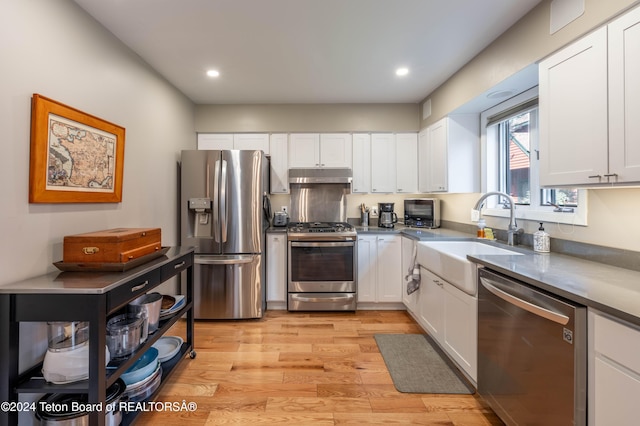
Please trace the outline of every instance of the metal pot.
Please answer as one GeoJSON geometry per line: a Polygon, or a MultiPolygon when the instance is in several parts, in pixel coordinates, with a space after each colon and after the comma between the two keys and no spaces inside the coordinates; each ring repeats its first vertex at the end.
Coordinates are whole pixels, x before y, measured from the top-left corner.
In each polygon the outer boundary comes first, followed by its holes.
{"type": "MultiPolygon", "coordinates": [[[[39,420],[41,425],[52,426],[89,426],[89,414],[85,411],[73,411],[71,408],[74,402],[82,405],[87,404],[88,398],[88,394],[47,394],[40,399],[36,409],[35,417],[39,420]]],[[[103,409],[107,406],[111,406],[115,409],[105,413],[105,425],[110,426],[119,426],[122,420],[122,413],[119,408],[119,402],[123,399],[126,388],[126,385],[122,379],[118,379],[114,384],[107,389],[106,394],[106,404],[103,409]]]]}
{"type": "Polygon", "coordinates": [[[159,319],[162,302],[162,294],[155,292],[142,295],[129,303],[129,311],[132,312],[137,313],[141,311],[145,311],[147,315],[148,325],[148,333],[151,334],[157,330],[159,325],[159,319]]]}

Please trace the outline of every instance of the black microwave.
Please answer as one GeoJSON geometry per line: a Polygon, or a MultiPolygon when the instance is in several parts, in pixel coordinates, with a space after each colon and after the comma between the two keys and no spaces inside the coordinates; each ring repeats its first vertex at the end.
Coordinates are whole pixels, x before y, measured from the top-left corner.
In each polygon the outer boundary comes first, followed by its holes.
{"type": "Polygon", "coordinates": [[[430,228],[436,228],[440,227],[440,200],[431,198],[413,198],[404,200],[404,223],[406,226],[430,228]]]}

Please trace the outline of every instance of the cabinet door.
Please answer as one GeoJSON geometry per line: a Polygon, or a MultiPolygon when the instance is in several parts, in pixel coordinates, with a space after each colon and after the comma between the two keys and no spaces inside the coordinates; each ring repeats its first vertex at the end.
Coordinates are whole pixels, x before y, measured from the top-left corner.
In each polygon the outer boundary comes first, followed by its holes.
{"type": "Polygon", "coordinates": [[[241,150],[262,150],[266,155],[270,155],[270,143],[268,134],[233,134],[233,143],[234,149],[241,150]]]}
{"type": "Polygon", "coordinates": [[[377,243],[377,302],[402,302],[402,284],[401,279],[402,273],[401,244],[401,236],[396,236],[378,236],[377,243]]]}
{"type": "Polygon", "coordinates": [[[266,237],[266,284],[267,302],[286,302],[287,272],[287,240],[286,233],[268,233],[266,237]]]}
{"type": "Polygon", "coordinates": [[[407,283],[405,276],[409,275],[412,271],[413,254],[416,241],[403,236],[401,244],[402,265],[401,272],[401,289],[403,302],[408,311],[416,314],[416,306],[420,292],[420,289],[410,294],[407,294],[407,283]]]}
{"type": "Polygon", "coordinates": [[[429,181],[430,166],[428,144],[428,129],[423,129],[418,136],[418,191],[421,193],[426,193],[430,192],[429,181]]]}
{"type": "Polygon", "coordinates": [[[358,260],[357,279],[357,296],[358,302],[376,302],[376,262],[377,258],[376,243],[376,236],[364,236],[358,236],[357,256],[358,260]]]}
{"type": "Polygon", "coordinates": [[[640,350],[640,328],[631,324],[621,322],[589,310],[588,315],[589,348],[588,361],[588,391],[589,395],[588,404],[589,409],[588,416],[590,426],[607,425],[626,425],[637,424],[637,414],[638,396],[640,392],[640,359],[637,355],[640,350]]]}
{"type": "Polygon", "coordinates": [[[229,150],[234,149],[233,138],[234,134],[214,134],[202,133],[197,135],[197,150],[229,150]]]}
{"type": "Polygon", "coordinates": [[[609,46],[609,175],[609,182],[640,182],[640,114],[640,7],[620,17],[608,26],[609,46]]]}
{"type": "Polygon", "coordinates": [[[607,30],[604,26],[541,62],[539,66],[539,120],[540,148],[540,184],[544,186],[604,183],[608,172],[607,56],[607,30]]]}
{"type": "Polygon", "coordinates": [[[288,142],[287,144],[288,134],[272,134],[270,137],[270,150],[271,154],[270,169],[270,193],[275,194],[281,193],[284,194],[289,193],[288,174],[288,142]]]}
{"type": "Polygon", "coordinates": [[[289,142],[289,167],[320,167],[319,148],[319,134],[315,133],[313,134],[291,134],[289,142]]]}
{"type": "Polygon", "coordinates": [[[319,155],[321,167],[352,167],[352,138],[351,134],[342,133],[338,134],[320,134],[320,151],[319,155]]]}
{"type": "Polygon", "coordinates": [[[371,192],[376,193],[391,193],[395,192],[396,186],[396,161],[395,134],[372,134],[371,139],[371,180],[372,184],[371,192]]]}
{"type": "Polygon", "coordinates": [[[419,320],[425,328],[429,335],[438,341],[442,341],[443,312],[444,298],[441,280],[434,274],[424,268],[421,268],[421,286],[418,304],[419,320]]]}
{"type": "Polygon", "coordinates": [[[448,153],[447,149],[448,135],[448,122],[446,117],[430,126],[427,130],[427,162],[428,166],[427,175],[427,192],[444,192],[448,190],[448,153]]]}
{"type": "Polygon", "coordinates": [[[443,328],[443,343],[445,349],[449,354],[471,377],[474,381],[477,380],[477,299],[461,291],[445,281],[444,280],[443,285],[444,306],[443,317],[444,330],[443,328]]]}
{"type": "Polygon", "coordinates": [[[353,138],[352,173],[353,171],[352,190],[353,193],[368,193],[371,189],[371,136],[368,134],[354,134],[353,138]]]}
{"type": "Polygon", "coordinates": [[[416,193],[418,190],[418,138],[416,133],[405,133],[401,134],[396,134],[396,169],[397,173],[396,178],[396,193],[416,193]]]}

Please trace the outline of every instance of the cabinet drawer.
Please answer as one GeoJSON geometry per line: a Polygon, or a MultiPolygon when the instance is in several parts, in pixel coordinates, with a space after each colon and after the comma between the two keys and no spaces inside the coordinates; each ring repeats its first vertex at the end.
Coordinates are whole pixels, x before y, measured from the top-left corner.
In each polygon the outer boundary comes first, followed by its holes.
{"type": "Polygon", "coordinates": [[[135,279],[128,283],[123,285],[108,293],[107,312],[110,313],[123,306],[131,300],[149,291],[161,282],[161,273],[159,269],[156,269],[135,279]]]}
{"type": "Polygon", "coordinates": [[[185,255],[161,267],[161,281],[163,282],[184,270],[192,265],[193,261],[193,257],[190,255],[185,255]]]}
{"type": "Polygon", "coordinates": [[[640,353],[640,330],[630,325],[626,325],[597,314],[593,315],[594,333],[594,346],[595,352],[602,354],[611,359],[640,374],[640,359],[637,354],[640,353]]]}

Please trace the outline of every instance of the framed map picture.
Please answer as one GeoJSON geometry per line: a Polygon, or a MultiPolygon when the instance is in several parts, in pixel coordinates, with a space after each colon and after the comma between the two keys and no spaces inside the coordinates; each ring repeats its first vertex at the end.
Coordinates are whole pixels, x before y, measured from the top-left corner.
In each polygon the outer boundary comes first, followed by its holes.
{"type": "Polygon", "coordinates": [[[125,132],[124,128],[55,101],[34,93],[32,100],[30,169],[29,203],[114,203],[122,201],[125,132]]]}

